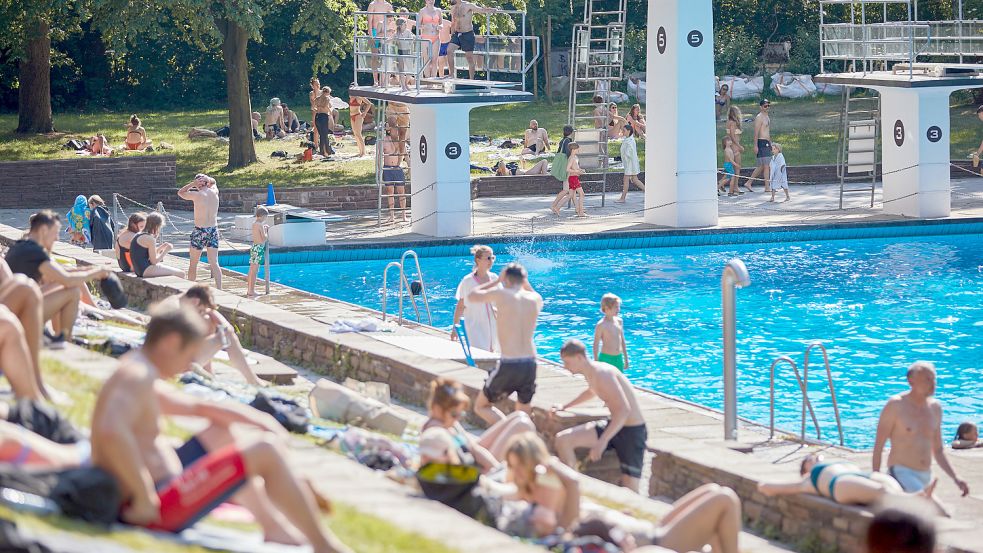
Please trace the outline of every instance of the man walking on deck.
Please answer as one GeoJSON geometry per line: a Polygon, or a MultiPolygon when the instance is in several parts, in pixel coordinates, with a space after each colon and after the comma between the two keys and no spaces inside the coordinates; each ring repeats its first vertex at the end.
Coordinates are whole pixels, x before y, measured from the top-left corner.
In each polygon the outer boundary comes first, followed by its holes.
{"type": "Polygon", "coordinates": [[[890,398],[880,414],[873,451],[872,466],[874,471],[881,471],[883,449],[887,441],[891,442],[886,471],[899,482],[904,490],[909,493],[920,492],[932,482],[931,466],[933,457],[944,472],[951,477],[964,496],[969,494],[968,484],[956,475],[946,456],[941,435],[942,408],[940,402],[933,398],[936,390],[936,368],[931,362],[919,361],[909,367],[906,375],[911,390],[890,398]]]}
{"type": "Polygon", "coordinates": [[[202,252],[205,251],[216,289],[222,290],[222,277],[218,256],[219,238],[218,234],[217,219],[219,206],[219,196],[216,180],[204,174],[198,174],[194,179],[179,190],[178,194],[180,198],[193,202],[195,228],[191,234],[190,243],[188,280],[196,282],[197,268],[202,252]]]}
{"type": "Polygon", "coordinates": [[[753,193],[752,181],[760,177],[764,185],[764,192],[770,192],[770,165],[772,157],[772,147],[770,137],[770,100],[763,99],[759,102],[760,112],[755,118],[754,129],[754,142],[756,149],[757,166],[743,186],[753,193]]]}
{"type": "Polygon", "coordinates": [[[484,8],[463,0],[450,0],[451,10],[451,40],[447,48],[447,52],[452,78],[456,78],[455,52],[459,49],[464,51],[469,67],[469,78],[474,80],[475,66],[475,34],[473,20],[474,14],[494,14],[497,10],[493,8],[484,8]]]}
{"type": "Polygon", "coordinates": [[[592,360],[587,357],[586,346],[578,340],[568,340],[561,349],[560,354],[565,368],[574,374],[579,374],[585,377],[588,389],[566,404],[554,406],[550,412],[564,411],[597,397],[602,400],[611,414],[609,419],[589,422],[560,432],[555,438],[555,446],[559,459],[569,466],[576,468],[577,461],[575,450],[582,447],[590,449],[588,459],[592,462],[598,461],[607,449],[614,449],[620,462],[621,472],[621,485],[638,492],[647,441],[647,429],[631,384],[625,375],[615,367],[609,364],[592,360]]]}
{"type": "Polygon", "coordinates": [[[529,284],[527,271],[522,265],[513,262],[506,266],[498,277],[476,288],[469,293],[468,300],[473,304],[491,304],[498,310],[496,323],[501,357],[497,368],[491,372],[475,404],[475,413],[491,425],[505,418],[504,414],[492,404],[517,392],[517,409],[527,413],[531,412],[531,401],[536,389],[537,354],[534,337],[538,316],[543,306],[543,299],[529,284]]]}

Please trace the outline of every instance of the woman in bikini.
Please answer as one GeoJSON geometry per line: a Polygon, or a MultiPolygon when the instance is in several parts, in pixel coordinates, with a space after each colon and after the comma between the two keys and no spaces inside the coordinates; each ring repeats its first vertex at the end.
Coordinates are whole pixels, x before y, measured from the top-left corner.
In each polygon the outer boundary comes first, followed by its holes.
{"type": "Polygon", "coordinates": [[[142,127],[140,119],[135,115],[132,115],[126,128],[127,129],[125,141],[125,146],[127,150],[144,150],[151,145],[152,141],[148,139],[144,127],[142,127]]]}
{"type": "Polygon", "coordinates": [[[146,223],[146,214],[142,212],[137,212],[130,215],[127,224],[126,228],[119,233],[115,242],[115,251],[120,268],[125,272],[133,272],[133,270],[129,247],[134,237],[143,231],[146,223]]]}
{"type": "Polygon", "coordinates": [[[742,113],[738,106],[731,106],[728,112],[728,116],[726,125],[727,135],[732,141],[732,148],[734,155],[735,174],[739,176],[742,166],[742,155],[744,148],[741,144],[741,137],[743,133],[742,126],[742,113]]]}
{"type": "Polygon", "coordinates": [[[418,32],[421,37],[430,42],[429,48],[424,47],[424,56],[423,61],[425,65],[425,75],[432,78],[437,76],[440,41],[439,37],[442,17],[442,10],[435,7],[435,0],[426,0],[425,6],[420,11],[418,15],[419,25],[418,32]]]}
{"type": "MultiPolygon", "coordinates": [[[[358,149],[358,157],[364,157],[366,152],[364,137],[362,132],[365,121],[365,117],[368,111],[368,107],[369,101],[361,97],[350,94],[349,105],[352,133],[358,149]]],[[[352,87],[357,86],[353,82],[352,87]]]]}
{"type": "Polygon", "coordinates": [[[540,537],[552,534],[559,528],[572,528],[580,516],[580,501],[579,476],[577,472],[563,464],[558,458],[550,456],[541,438],[533,432],[527,432],[514,437],[510,444],[506,453],[506,461],[508,468],[508,480],[516,486],[516,494],[514,498],[529,503],[530,507],[526,514],[528,518],[528,531],[520,533],[540,537]]]}
{"type": "Polygon", "coordinates": [[[464,392],[460,383],[451,378],[440,377],[432,382],[429,402],[429,418],[423,426],[420,435],[420,466],[431,462],[458,465],[478,465],[484,473],[498,468],[504,459],[509,444],[516,435],[536,430],[529,416],[518,410],[490,427],[477,439],[470,435],[460,423],[460,419],[467,411],[470,399],[464,392]]]}
{"type": "Polygon", "coordinates": [[[763,494],[770,497],[779,495],[810,494],[821,496],[842,504],[859,505],[872,505],[882,500],[885,496],[920,495],[934,502],[941,514],[946,514],[945,508],[932,496],[937,480],[931,482],[927,488],[915,494],[907,494],[894,478],[885,473],[865,471],[855,464],[843,461],[824,462],[823,456],[818,454],[809,454],[803,460],[800,467],[801,480],[793,483],[759,483],[758,490],[763,494]]]}

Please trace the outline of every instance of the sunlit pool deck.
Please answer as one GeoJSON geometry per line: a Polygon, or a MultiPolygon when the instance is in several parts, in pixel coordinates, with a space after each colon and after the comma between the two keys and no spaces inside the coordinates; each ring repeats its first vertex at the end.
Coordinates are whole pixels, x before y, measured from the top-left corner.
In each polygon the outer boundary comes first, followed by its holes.
{"type": "MultiPolygon", "coordinates": [[[[714,481],[735,487],[744,502],[745,515],[752,527],[777,529],[787,543],[815,538],[844,550],[855,550],[866,512],[814,498],[765,499],[754,488],[756,481],[798,477],[798,464],[806,453],[823,449],[828,456],[852,460],[869,467],[870,453],[825,445],[803,445],[788,434],[768,443],[768,429],[742,421],[739,431],[744,453],[723,441],[722,417],[718,412],[645,390],[640,395],[649,430],[650,457],[646,464],[643,488],[653,494],[675,498],[698,482],[714,481]]],[[[613,204],[614,195],[608,196],[608,207],[599,208],[599,198],[588,198],[588,220],[575,219],[568,210],[559,218],[543,217],[552,198],[534,197],[474,200],[476,237],[439,241],[406,233],[409,226],[391,225],[380,232],[373,214],[363,213],[329,227],[327,249],[376,246],[396,249],[533,237],[628,233],[635,239],[711,232],[740,243],[743,229],[811,231],[829,226],[855,226],[861,234],[865,225],[911,221],[881,214],[877,204],[870,210],[856,196],[849,199],[856,208],[836,211],[838,186],[793,187],[793,202],[770,204],[762,193],[721,199],[719,229],[704,231],[674,231],[640,223],[641,193],[631,193],[627,204],[613,204]]],[[[261,335],[253,328],[253,346],[261,352],[307,365],[336,377],[350,372],[355,355],[387,369],[376,373],[376,379],[389,380],[397,396],[401,386],[410,386],[410,401],[418,401],[419,382],[407,382],[442,375],[454,376],[475,393],[484,379],[484,371],[467,367],[452,355],[431,355],[414,346],[447,334],[437,329],[410,323],[391,334],[368,333],[332,334],[329,327],[336,320],[379,316],[376,311],[273,283],[270,295],[244,301],[245,283],[240,274],[228,272],[225,293],[218,296],[222,308],[238,317],[266,323],[304,337],[288,344],[277,335],[261,335]]],[[[951,461],[974,494],[961,499],[952,481],[936,468],[940,481],[936,494],[956,513],[952,520],[939,520],[943,543],[955,551],[983,551],[983,453],[981,449],[948,453],[951,461]]],[[[534,407],[539,428],[556,429],[604,413],[599,403],[592,403],[559,421],[549,422],[545,415],[551,405],[568,401],[582,389],[583,384],[550,364],[542,364],[534,407]]],[[[948,221],[973,224],[983,222],[983,179],[953,180],[952,214],[948,221]]],[[[186,285],[171,278],[147,281],[145,295],[150,298],[186,285]]],[[[24,213],[0,209],[0,220],[10,226],[25,218],[24,213]]],[[[222,252],[229,260],[241,255],[241,243],[222,252]]],[[[171,256],[168,262],[186,268],[187,259],[171,256]]],[[[182,232],[188,229],[188,222],[175,221],[182,232]]],[[[2,233],[9,238],[18,233],[7,227],[2,233]]],[[[826,439],[834,431],[829,425],[823,427],[826,439]]],[[[231,221],[231,215],[222,214],[223,225],[231,221]]]]}

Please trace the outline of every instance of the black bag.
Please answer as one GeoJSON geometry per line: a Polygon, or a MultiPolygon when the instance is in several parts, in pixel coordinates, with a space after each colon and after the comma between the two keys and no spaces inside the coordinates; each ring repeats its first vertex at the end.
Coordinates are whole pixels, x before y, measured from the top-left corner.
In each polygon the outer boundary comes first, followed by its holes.
{"type": "Polygon", "coordinates": [[[127,296],[118,277],[114,274],[110,273],[108,277],[100,281],[99,285],[102,294],[110,304],[113,309],[121,309],[127,306],[128,300],[127,296]]]}
{"type": "Polygon", "coordinates": [[[483,497],[475,493],[480,475],[480,469],[472,465],[454,465],[435,463],[428,463],[417,471],[416,478],[425,496],[429,499],[437,501],[479,521],[489,523],[491,518],[488,508],[483,497]]]}
{"type": "Polygon", "coordinates": [[[216,130],[216,136],[221,137],[229,137],[230,135],[230,127],[226,126],[216,130]]]}
{"type": "Polygon", "coordinates": [[[369,136],[365,137],[364,142],[367,145],[376,145],[377,143],[377,138],[374,136],[369,136]]]}
{"type": "Polygon", "coordinates": [[[86,149],[85,143],[81,141],[76,139],[72,139],[67,142],[63,147],[63,149],[77,151],[81,150],[86,149]]]}
{"type": "Polygon", "coordinates": [[[19,425],[54,442],[61,444],[73,444],[84,438],[72,424],[50,405],[29,399],[21,399],[11,408],[7,419],[10,423],[19,425]]]}
{"type": "Polygon", "coordinates": [[[260,391],[249,405],[271,415],[288,431],[301,434],[306,434],[309,421],[309,417],[306,410],[295,401],[260,391]]]}
{"type": "Polygon", "coordinates": [[[122,501],[122,494],[114,477],[102,469],[94,467],[80,468],[54,472],[30,473],[20,469],[9,467],[0,472],[0,487],[13,489],[51,499],[57,504],[62,514],[89,522],[109,525],[118,519],[122,501]]]}
{"type": "Polygon", "coordinates": [[[287,158],[289,154],[285,151],[281,150],[277,150],[273,152],[272,152],[270,157],[279,158],[287,158]]]}

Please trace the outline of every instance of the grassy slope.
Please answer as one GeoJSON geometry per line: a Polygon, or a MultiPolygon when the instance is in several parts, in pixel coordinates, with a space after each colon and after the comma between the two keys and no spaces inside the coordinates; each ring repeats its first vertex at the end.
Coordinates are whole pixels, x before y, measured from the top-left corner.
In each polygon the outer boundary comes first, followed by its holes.
{"type": "MultiPolygon", "coordinates": [[[[408,553],[422,551],[437,553],[456,553],[452,549],[416,534],[394,526],[379,518],[362,513],[351,507],[335,501],[335,515],[325,521],[341,540],[360,553],[408,553]]],[[[59,517],[43,518],[16,512],[0,506],[0,517],[7,518],[38,532],[54,530],[77,533],[92,537],[109,540],[132,549],[168,553],[205,553],[203,549],[196,547],[186,547],[159,540],[141,531],[120,531],[106,532],[96,527],[80,522],[59,517]]],[[[70,399],[69,405],[59,405],[59,409],[77,426],[90,427],[92,413],[101,382],[54,360],[44,358],[42,362],[44,377],[47,384],[67,394],[70,399]]],[[[188,431],[169,422],[162,430],[167,436],[185,439],[188,431]]],[[[257,531],[257,526],[243,526],[244,531],[257,531]]]]}
{"type": "MultiPolygon", "coordinates": [[[[323,186],[370,183],[374,181],[374,161],[370,159],[344,163],[314,163],[302,164],[270,158],[272,152],[280,148],[293,155],[302,151],[298,141],[257,141],[258,164],[231,172],[223,171],[227,156],[227,145],[223,142],[209,139],[189,140],[186,133],[191,127],[218,128],[228,119],[224,110],[141,113],[152,139],[157,143],[164,141],[174,145],[173,153],[178,157],[178,182],[184,182],[198,172],[207,172],[219,178],[222,185],[229,187],[262,186],[269,182],[282,186],[323,186]]],[[[840,105],[840,97],[819,97],[812,99],[774,101],[772,109],[773,138],[784,145],[786,158],[790,165],[835,164],[840,105]]],[[[76,154],[58,149],[70,137],[86,138],[97,132],[106,134],[112,143],[119,143],[123,137],[123,124],[129,113],[95,113],[91,114],[60,114],[56,116],[56,125],[62,132],[47,136],[22,137],[9,132],[16,126],[16,115],[0,115],[0,160],[71,158],[76,154]]],[[[481,108],[472,111],[470,132],[500,139],[520,138],[530,119],[536,119],[557,141],[566,119],[566,104],[534,103],[481,108]]],[[[983,132],[970,105],[963,104],[952,107],[951,135],[953,159],[964,159],[967,153],[978,145],[983,132]]],[[[743,102],[738,104],[748,117],[757,113],[757,102],[743,102]]],[[[749,148],[753,137],[753,125],[745,124],[745,148],[749,148]]],[[[488,154],[476,154],[471,161],[480,165],[490,165],[488,154]]],[[[659,132],[659,121],[648,121],[649,133],[659,132]]],[[[723,134],[723,127],[718,125],[718,159],[723,161],[719,151],[719,139],[723,134]]],[[[350,152],[355,146],[348,140],[343,151],[350,152]]],[[[611,149],[613,156],[620,151],[616,142],[611,149]]]]}

